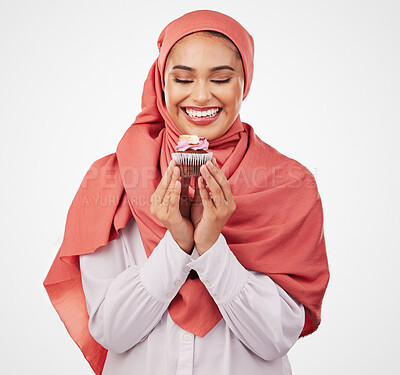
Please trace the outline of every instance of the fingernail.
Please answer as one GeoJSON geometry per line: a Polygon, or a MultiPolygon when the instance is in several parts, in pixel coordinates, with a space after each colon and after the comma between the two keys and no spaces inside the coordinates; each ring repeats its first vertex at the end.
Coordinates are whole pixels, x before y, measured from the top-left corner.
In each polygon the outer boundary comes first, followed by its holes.
{"type": "Polygon", "coordinates": [[[179,168],[174,168],[173,174],[174,173],[176,175],[180,174],[179,173],[179,168]]]}
{"type": "Polygon", "coordinates": [[[209,161],[207,162],[207,166],[211,169],[215,166],[209,161]]]}
{"type": "Polygon", "coordinates": [[[175,184],[175,188],[178,188],[179,186],[179,181],[176,181],[175,184]]]}
{"type": "Polygon", "coordinates": [[[171,161],[169,163],[169,167],[171,167],[172,163],[173,160],[171,158],[171,161]]]}

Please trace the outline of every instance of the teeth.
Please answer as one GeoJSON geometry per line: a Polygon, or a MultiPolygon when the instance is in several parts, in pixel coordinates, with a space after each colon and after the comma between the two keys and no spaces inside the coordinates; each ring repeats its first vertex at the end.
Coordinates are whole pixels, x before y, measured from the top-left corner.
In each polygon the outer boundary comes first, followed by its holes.
{"type": "Polygon", "coordinates": [[[205,111],[198,111],[190,109],[187,109],[185,108],[186,113],[191,117],[194,118],[199,118],[212,117],[216,115],[220,110],[219,108],[215,108],[205,111]]]}

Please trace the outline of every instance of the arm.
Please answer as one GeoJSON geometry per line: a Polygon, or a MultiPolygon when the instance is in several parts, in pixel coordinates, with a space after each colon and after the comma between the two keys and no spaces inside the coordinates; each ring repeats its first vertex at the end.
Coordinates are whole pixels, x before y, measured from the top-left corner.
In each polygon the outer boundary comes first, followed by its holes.
{"type": "Polygon", "coordinates": [[[187,265],[196,270],[200,279],[206,287],[216,303],[227,325],[239,340],[254,353],[265,360],[273,360],[285,355],[297,340],[303,328],[305,315],[303,306],[289,295],[266,275],[255,271],[246,270],[240,263],[229,248],[222,233],[213,246],[202,255],[198,257],[196,246],[192,258],[193,262],[187,265]]]}
{"type": "Polygon", "coordinates": [[[171,301],[179,291],[181,285],[176,282],[186,280],[189,271],[185,267],[190,258],[176,243],[169,232],[167,231],[148,259],[141,265],[129,265],[126,249],[121,231],[119,237],[91,254],[81,255],[80,260],[83,290],[84,290],[89,317],[89,330],[94,339],[105,348],[118,353],[124,352],[145,339],[150,332],[159,322],[171,301]]]}

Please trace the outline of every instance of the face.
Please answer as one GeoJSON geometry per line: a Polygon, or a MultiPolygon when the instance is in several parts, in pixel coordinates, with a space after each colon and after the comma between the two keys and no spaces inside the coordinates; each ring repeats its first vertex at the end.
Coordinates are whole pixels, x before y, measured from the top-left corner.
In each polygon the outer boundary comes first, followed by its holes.
{"type": "Polygon", "coordinates": [[[232,48],[233,44],[229,41],[217,36],[212,36],[200,33],[196,33],[186,36],[177,42],[170,52],[166,61],[164,79],[165,85],[164,90],[166,106],[169,114],[174,123],[183,134],[193,134],[212,140],[222,136],[230,127],[239,114],[243,97],[244,81],[244,74],[242,62],[232,48]]]}

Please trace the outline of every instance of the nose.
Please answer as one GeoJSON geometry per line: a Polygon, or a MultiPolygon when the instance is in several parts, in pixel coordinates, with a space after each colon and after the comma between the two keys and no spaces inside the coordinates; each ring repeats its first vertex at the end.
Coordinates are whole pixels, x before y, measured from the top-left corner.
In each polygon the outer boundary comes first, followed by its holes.
{"type": "Polygon", "coordinates": [[[212,98],[212,94],[209,85],[206,81],[202,80],[197,80],[193,86],[193,89],[191,95],[193,101],[199,104],[206,103],[212,98]]]}

